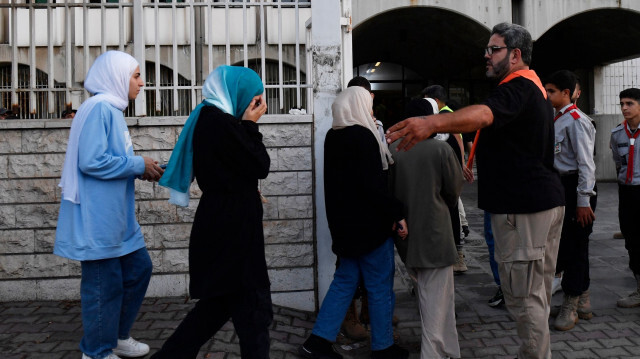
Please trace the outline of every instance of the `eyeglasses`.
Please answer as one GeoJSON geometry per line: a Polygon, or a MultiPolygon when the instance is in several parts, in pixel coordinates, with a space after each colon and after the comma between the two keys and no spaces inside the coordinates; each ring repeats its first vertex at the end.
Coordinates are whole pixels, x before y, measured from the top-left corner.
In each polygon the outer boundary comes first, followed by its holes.
{"type": "Polygon", "coordinates": [[[489,46],[484,49],[484,54],[487,55],[492,56],[493,53],[502,49],[509,48],[508,46],[489,46]]]}

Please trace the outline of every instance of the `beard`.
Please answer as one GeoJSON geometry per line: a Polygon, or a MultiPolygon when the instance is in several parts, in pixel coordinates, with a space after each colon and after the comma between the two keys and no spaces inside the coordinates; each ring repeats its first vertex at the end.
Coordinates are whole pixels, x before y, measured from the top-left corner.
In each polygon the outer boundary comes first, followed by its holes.
{"type": "Polygon", "coordinates": [[[504,78],[508,72],[509,68],[508,63],[509,65],[509,54],[508,52],[504,59],[497,63],[491,63],[491,68],[487,70],[486,75],[488,78],[492,78],[498,80],[504,78]]]}

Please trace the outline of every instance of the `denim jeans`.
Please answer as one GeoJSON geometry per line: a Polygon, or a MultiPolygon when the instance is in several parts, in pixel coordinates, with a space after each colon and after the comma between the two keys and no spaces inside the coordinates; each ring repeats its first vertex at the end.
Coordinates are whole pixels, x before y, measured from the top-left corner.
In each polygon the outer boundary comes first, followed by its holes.
{"type": "Polygon", "coordinates": [[[336,270],[334,278],[326,295],[314,326],[312,333],[330,341],[335,341],[358,284],[361,273],[368,297],[371,332],[371,350],[384,350],[393,344],[393,334],[392,321],[395,298],[393,290],[393,281],[395,268],[394,261],[394,246],[392,238],[388,240],[371,252],[358,257],[340,257],[340,264],[336,270]]]}
{"type": "Polygon", "coordinates": [[[81,296],[82,318],[84,334],[79,347],[83,353],[95,359],[100,359],[108,356],[117,345],[117,339],[127,339],[145,295],[152,271],[152,262],[145,247],[121,257],[90,261],[82,261],[81,296]]]}
{"type": "Polygon", "coordinates": [[[494,255],[494,238],[492,229],[491,224],[491,213],[484,211],[484,234],[489,253],[489,259],[490,265],[495,283],[499,286],[501,285],[497,262],[496,261],[494,255]]]}

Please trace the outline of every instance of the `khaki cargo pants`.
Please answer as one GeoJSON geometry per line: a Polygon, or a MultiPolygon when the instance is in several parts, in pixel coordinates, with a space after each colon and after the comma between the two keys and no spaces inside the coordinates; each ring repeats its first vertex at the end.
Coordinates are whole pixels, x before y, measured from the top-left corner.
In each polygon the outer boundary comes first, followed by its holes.
{"type": "Polygon", "coordinates": [[[495,240],[495,258],[498,263],[501,282],[507,308],[516,322],[517,333],[522,342],[518,355],[518,359],[551,359],[550,340],[548,321],[551,298],[551,289],[555,268],[564,214],[564,206],[540,212],[524,214],[491,214],[491,222],[495,240]]]}

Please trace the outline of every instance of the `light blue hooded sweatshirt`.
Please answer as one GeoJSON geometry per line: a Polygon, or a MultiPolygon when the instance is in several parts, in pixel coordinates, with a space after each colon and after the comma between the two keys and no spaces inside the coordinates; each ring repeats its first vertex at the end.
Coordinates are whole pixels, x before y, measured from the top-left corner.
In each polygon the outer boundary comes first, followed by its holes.
{"type": "Polygon", "coordinates": [[[143,174],[145,169],[144,159],[140,156],[134,156],[131,138],[122,111],[128,103],[129,80],[138,63],[127,54],[110,51],[98,58],[89,72],[85,86],[89,91],[98,95],[89,99],[80,107],[72,125],[61,185],[63,193],[57,226],[54,254],[79,261],[121,257],[146,246],[135,214],[135,176],[143,174]],[[115,84],[105,85],[105,77],[109,77],[115,84]],[[102,74],[98,73],[96,66],[108,69],[102,74]],[[122,67],[119,74],[109,73],[122,67]],[[101,82],[97,89],[90,85],[101,82]],[[82,121],[79,126],[76,121],[79,117],[82,121]]]}

